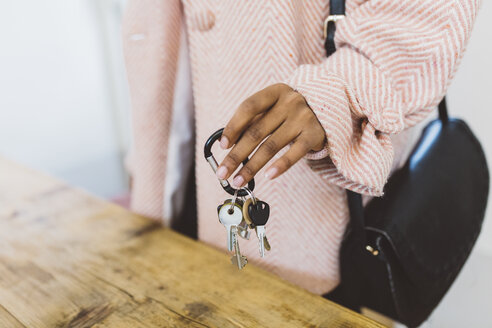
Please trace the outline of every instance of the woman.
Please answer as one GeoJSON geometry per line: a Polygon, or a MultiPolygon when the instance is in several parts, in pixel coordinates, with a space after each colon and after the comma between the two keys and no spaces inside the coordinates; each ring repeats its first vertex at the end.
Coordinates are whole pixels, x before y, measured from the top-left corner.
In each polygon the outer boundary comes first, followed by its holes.
{"type": "Polygon", "coordinates": [[[225,126],[220,146],[228,151],[217,173],[220,178],[233,177],[233,186],[244,186],[254,175],[256,183],[255,195],[271,204],[271,216],[267,226],[267,232],[272,248],[265,258],[259,259],[256,239],[241,240],[241,251],[254,263],[314,293],[327,293],[339,283],[338,251],[348,215],[344,188],[371,196],[380,196],[391,170],[403,163],[412,144],[413,127],[427,116],[441,100],[463,54],[479,5],[479,0],[365,0],[346,0],[346,18],[337,22],[336,43],[337,51],[327,59],[324,50],[323,23],[328,14],[329,0],[248,1],[130,0],[124,23],[125,51],[133,106],[134,148],[130,162],[133,179],[132,206],[135,211],[151,217],[168,220],[165,213],[167,156],[172,118],[179,51],[187,44],[190,51],[196,133],[196,162],[199,239],[220,249],[225,249],[225,230],[215,217],[216,207],[228,198],[202,156],[202,145],[212,132],[225,126]],[[251,157],[250,163],[233,174],[238,165],[247,156],[251,157]],[[182,36],[181,25],[186,25],[186,38],[182,36]],[[265,140],[255,153],[255,148],[265,140]]]}

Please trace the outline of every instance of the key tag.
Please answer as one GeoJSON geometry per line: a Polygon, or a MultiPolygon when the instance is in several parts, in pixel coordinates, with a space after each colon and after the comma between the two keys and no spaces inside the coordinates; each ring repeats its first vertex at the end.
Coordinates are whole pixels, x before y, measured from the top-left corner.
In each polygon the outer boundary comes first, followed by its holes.
{"type": "Polygon", "coordinates": [[[255,226],[261,226],[266,224],[268,220],[270,213],[270,209],[269,205],[265,202],[259,200],[253,204],[252,204],[247,208],[248,214],[251,219],[251,220],[255,226]]]}
{"type": "MultiPolygon", "coordinates": [[[[221,128],[210,136],[206,142],[204,148],[204,156],[207,161],[210,165],[215,174],[218,168],[218,164],[215,158],[212,153],[211,149],[214,143],[219,140],[222,135],[224,129],[221,128]]],[[[222,187],[225,191],[231,195],[236,195],[240,197],[244,197],[248,195],[246,191],[242,189],[240,190],[234,189],[227,180],[218,179],[222,187]]],[[[254,178],[248,182],[248,186],[249,190],[253,190],[255,186],[254,178]]],[[[247,158],[242,162],[243,166],[248,162],[249,158],[247,158]]]]}

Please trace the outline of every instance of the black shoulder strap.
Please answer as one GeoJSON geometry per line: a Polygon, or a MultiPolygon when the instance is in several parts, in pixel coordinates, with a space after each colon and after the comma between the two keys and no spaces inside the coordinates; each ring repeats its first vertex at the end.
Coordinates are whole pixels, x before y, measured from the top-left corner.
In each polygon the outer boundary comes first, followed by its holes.
{"type": "Polygon", "coordinates": [[[438,106],[439,114],[439,119],[444,123],[448,121],[448,114],[446,97],[444,97],[441,101],[438,106]]]}
{"type": "Polygon", "coordinates": [[[335,52],[336,48],[334,38],[335,38],[336,24],[337,17],[344,16],[345,14],[345,0],[330,0],[330,10],[329,15],[326,20],[325,27],[325,32],[324,30],[326,36],[325,41],[325,48],[327,56],[328,57],[335,52]]]}

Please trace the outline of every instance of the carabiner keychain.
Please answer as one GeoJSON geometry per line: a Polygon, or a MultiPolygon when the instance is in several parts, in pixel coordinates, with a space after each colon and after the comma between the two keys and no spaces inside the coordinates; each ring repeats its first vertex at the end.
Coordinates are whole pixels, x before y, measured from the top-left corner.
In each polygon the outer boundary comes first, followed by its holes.
{"type": "MultiPolygon", "coordinates": [[[[249,240],[249,233],[248,228],[255,229],[259,244],[260,257],[264,257],[265,251],[271,248],[265,233],[265,225],[271,212],[267,203],[256,198],[252,192],[255,186],[254,178],[248,182],[248,187],[243,187],[239,189],[234,189],[227,180],[218,179],[221,185],[226,192],[233,196],[232,200],[227,200],[217,208],[220,223],[223,224],[227,232],[227,249],[235,253],[231,259],[232,263],[242,270],[247,263],[247,258],[240,253],[238,236],[249,240]],[[245,197],[248,196],[252,197],[250,203],[241,201],[237,201],[237,197],[245,197]],[[249,204],[244,209],[243,204],[249,204]],[[227,205],[227,211],[222,209],[227,205]],[[249,219],[246,222],[245,218],[249,219]]],[[[206,142],[204,148],[204,156],[214,172],[218,170],[218,164],[211,151],[213,144],[222,137],[223,127],[211,135],[206,142]]],[[[247,156],[241,164],[246,165],[249,159],[247,156]]]]}
{"type": "MultiPolygon", "coordinates": [[[[215,158],[212,153],[211,149],[214,143],[219,140],[222,135],[224,129],[221,128],[210,136],[206,142],[204,148],[204,156],[207,161],[210,165],[215,174],[218,168],[218,164],[215,158]]],[[[226,192],[234,196],[235,194],[240,197],[248,196],[248,193],[244,189],[237,190],[232,187],[227,180],[218,179],[221,185],[226,192]]],[[[249,190],[253,191],[255,186],[254,178],[248,182],[248,186],[249,190]]],[[[242,162],[243,166],[248,162],[249,158],[248,157],[242,162]]]]}

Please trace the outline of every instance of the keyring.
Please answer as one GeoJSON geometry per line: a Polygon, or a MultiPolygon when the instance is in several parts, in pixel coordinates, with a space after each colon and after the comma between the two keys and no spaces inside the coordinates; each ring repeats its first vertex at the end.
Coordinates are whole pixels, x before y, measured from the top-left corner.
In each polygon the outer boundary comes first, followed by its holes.
{"type": "Polygon", "coordinates": [[[245,190],[252,200],[253,205],[256,205],[256,199],[252,191],[247,187],[244,187],[240,189],[245,190]]]}
{"type": "Polygon", "coordinates": [[[234,206],[236,202],[238,195],[237,196],[238,190],[236,190],[231,201],[231,205],[228,211],[229,211],[229,214],[232,214],[234,211],[234,206]]]}
{"type": "MultiPolygon", "coordinates": [[[[218,164],[216,160],[211,151],[213,144],[220,138],[222,134],[224,129],[221,128],[210,136],[206,142],[204,148],[204,156],[207,161],[210,165],[215,174],[218,168],[218,164]]],[[[244,189],[238,190],[232,187],[227,180],[222,179],[218,179],[221,185],[225,191],[234,196],[237,191],[237,196],[244,197],[248,195],[248,194],[244,189]]],[[[255,184],[253,177],[248,183],[249,190],[254,190],[255,184]]],[[[246,159],[242,162],[243,166],[248,162],[249,158],[247,156],[246,159]]]]}

